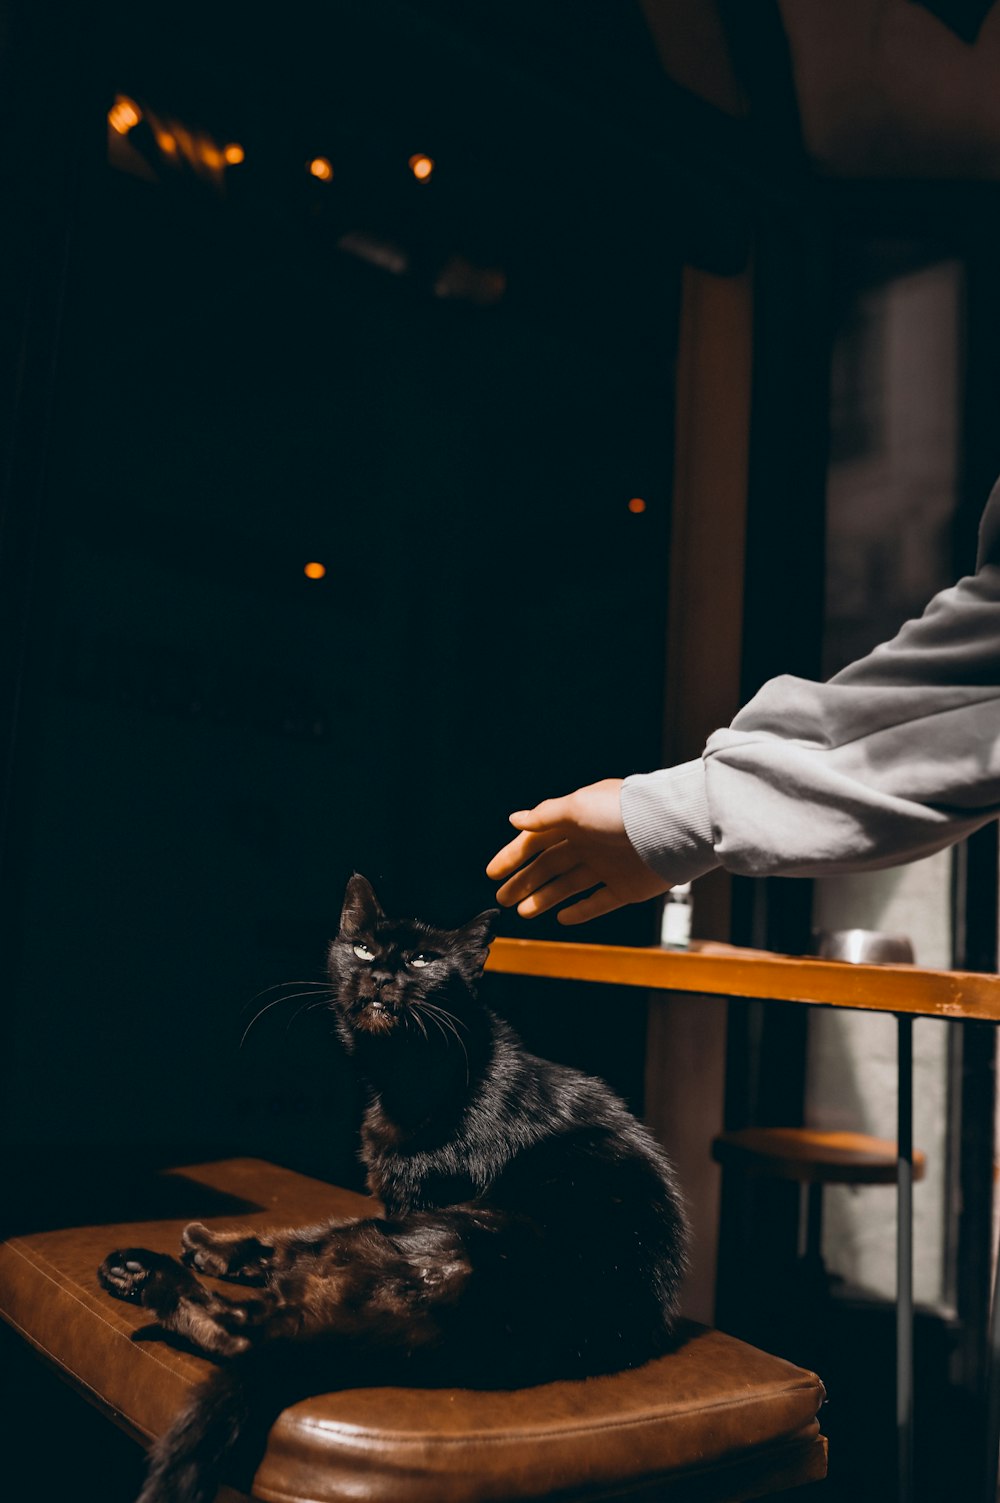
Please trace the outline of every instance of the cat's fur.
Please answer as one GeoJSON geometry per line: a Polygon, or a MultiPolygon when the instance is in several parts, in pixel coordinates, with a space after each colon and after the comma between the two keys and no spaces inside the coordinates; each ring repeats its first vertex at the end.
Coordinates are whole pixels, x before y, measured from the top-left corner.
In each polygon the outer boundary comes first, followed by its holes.
{"type": "MultiPolygon", "coordinates": [[[[148,1307],[162,1328],[229,1362],[196,1394],[193,1404],[155,1448],[142,1503],[205,1503],[248,1439],[261,1447],[268,1423],[295,1398],[349,1384],[395,1382],[505,1387],[621,1369],[647,1360],[668,1346],[684,1261],[685,1221],[669,1162],[647,1132],[603,1082],[529,1054],[509,1026],[477,1000],[477,984],[488,950],[495,913],[488,911],[455,932],[387,919],[364,877],[349,882],[338,936],[328,953],[338,1031],[370,1093],[361,1136],[370,1189],[383,1202],[382,1216],[258,1235],[191,1225],[183,1231],[183,1262],[140,1249],[116,1250],[101,1265],[100,1280],[108,1292],[148,1307]],[[244,1297],[227,1299],[200,1283],[192,1269],[258,1286],[244,1297]]],[[[256,1459],[250,1451],[241,1460],[245,1473],[256,1459]]]]}

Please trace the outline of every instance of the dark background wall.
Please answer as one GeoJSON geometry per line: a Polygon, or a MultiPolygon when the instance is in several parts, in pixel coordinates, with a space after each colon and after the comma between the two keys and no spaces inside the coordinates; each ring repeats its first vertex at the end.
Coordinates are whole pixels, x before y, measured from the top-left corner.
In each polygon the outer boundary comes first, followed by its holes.
{"type": "MultiPolygon", "coordinates": [[[[308,1010],[348,873],[364,870],[392,908],[457,923],[493,899],[482,867],[507,836],[507,811],[599,777],[659,763],[678,265],[711,216],[702,187],[679,177],[669,93],[632,6],[586,5],[568,58],[552,7],[521,8],[502,36],[456,30],[450,7],[340,6],[289,12],[265,34],[191,13],[77,34],[88,77],[81,111],[63,110],[80,151],[71,154],[68,279],[42,485],[13,505],[39,505],[40,543],[23,551],[33,582],[18,741],[5,1050],[4,1136],[22,1167],[115,1161],[124,1166],[222,1151],[258,1152],[341,1178],[356,1179],[353,1094],[321,1008],[308,1010]],[[219,180],[178,168],[153,140],[164,119],[242,143],[247,159],[219,180]],[[109,165],[103,117],[117,90],[139,101],[147,115],[109,165]],[[471,295],[448,295],[455,260],[481,278],[471,295]],[[405,164],[420,149],[436,161],[431,180],[418,184],[405,164]],[[321,153],[335,164],[330,184],[309,177],[304,163],[321,153]],[[629,77],[628,102],[614,106],[619,72],[629,77]],[[303,576],[308,560],[326,564],[321,582],[303,576]]],[[[645,1014],[637,998],[492,983],[492,995],[540,1048],[600,1071],[639,1103],[645,1014]]],[[[646,942],[654,915],[642,909],[595,925],[590,937],[646,942]]],[[[53,44],[21,22],[21,45],[36,64],[53,44]]]]}

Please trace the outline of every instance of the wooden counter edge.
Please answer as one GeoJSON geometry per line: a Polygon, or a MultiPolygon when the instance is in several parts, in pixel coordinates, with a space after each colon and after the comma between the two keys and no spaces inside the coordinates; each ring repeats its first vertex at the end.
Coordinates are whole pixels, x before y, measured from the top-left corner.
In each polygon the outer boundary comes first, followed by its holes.
{"type": "Polygon", "coordinates": [[[562,941],[498,938],[493,943],[486,969],[493,973],[633,986],[649,989],[756,999],[785,1000],[809,1004],[923,1015],[940,1018],[1000,1021],[1000,976],[895,965],[869,965],[788,957],[712,943],[695,944],[687,951],[562,941]]]}

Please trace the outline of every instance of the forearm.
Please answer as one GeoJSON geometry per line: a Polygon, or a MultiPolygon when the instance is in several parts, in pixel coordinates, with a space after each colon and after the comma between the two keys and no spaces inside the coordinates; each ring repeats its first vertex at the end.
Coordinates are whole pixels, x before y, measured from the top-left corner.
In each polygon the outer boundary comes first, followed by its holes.
{"type": "Polygon", "coordinates": [[[727,728],[711,736],[701,761],[625,780],[621,809],[629,837],[643,859],[668,881],[687,881],[720,864],[737,874],[806,876],[876,868],[916,859],[959,839],[996,815],[1000,801],[1000,568],[990,564],[935,599],[920,619],[907,623],[898,636],[823,685],[783,676],[768,683],[727,728]]]}

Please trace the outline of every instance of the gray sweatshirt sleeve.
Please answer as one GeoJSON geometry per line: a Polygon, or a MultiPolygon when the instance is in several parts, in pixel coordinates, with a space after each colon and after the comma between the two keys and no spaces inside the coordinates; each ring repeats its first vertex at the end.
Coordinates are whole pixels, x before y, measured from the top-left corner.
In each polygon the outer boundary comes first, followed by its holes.
{"type": "Polygon", "coordinates": [[[742,709],[730,727],[713,733],[700,760],[625,779],[620,804],[630,841],[649,866],[673,883],[691,880],[718,865],[740,874],[814,876],[895,865],[929,854],[960,839],[1000,813],[1000,483],[983,514],[979,571],[935,597],[921,617],[905,624],[896,637],[822,684],[786,676],[772,680],[742,709]]]}

